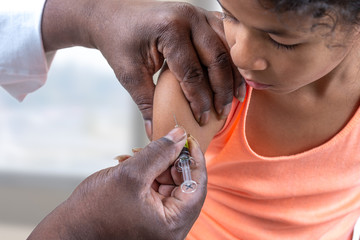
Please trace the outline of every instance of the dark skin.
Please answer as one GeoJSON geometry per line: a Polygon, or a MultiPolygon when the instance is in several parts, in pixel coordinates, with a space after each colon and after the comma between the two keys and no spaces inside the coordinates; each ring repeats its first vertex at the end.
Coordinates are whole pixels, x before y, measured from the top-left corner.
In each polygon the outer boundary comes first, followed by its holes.
{"type": "Polygon", "coordinates": [[[117,166],[102,170],[85,179],[75,190],[70,197],[46,217],[34,230],[28,239],[64,239],[71,240],[88,239],[184,239],[200,213],[206,194],[207,177],[204,157],[197,143],[191,136],[188,140],[191,154],[196,164],[192,169],[192,179],[198,183],[198,189],[193,193],[183,193],[178,186],[182,183],[181,175],[176,170],[173,164],[185,143],[186,133],[182,128],[176,128],[164,137],[153,142],[130,158],[125,157],[117,166]]]}
{"type": "Polygon", "coordinates": [[[114,71],[119,81],[128,91],[142,113],[145,123],[147,134],[151,138],[153,95],[155,87],[152,77],[162,67],[165,58],[169,68],[179,80],[182,89],[191,107],[194,117],[201,126],[208,122],[212,105],[221,118],[225,118],[230,112],[232,97],[243,98],[245,93],[240,74],[232,63],[224,37],[222,22],[219,13],[212,13],[185,3],[125,0],[120,1],[108,0],[101,1],[95,0],[47,0],[43,14],[42,27],[42,34],[45,51],[51,51],[74,46],[81,46],[99,49],[114,71]]]}

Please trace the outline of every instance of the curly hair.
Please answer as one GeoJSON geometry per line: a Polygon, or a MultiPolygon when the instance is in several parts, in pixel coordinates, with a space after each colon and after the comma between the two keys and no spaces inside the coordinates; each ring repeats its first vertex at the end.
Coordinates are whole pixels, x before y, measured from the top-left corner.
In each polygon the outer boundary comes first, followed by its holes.
{"type": "Polygon", "coordinates": [[[294,12],[300,15],[304,15],[311,16],[316,19],[321,18],[326,16],[330,16],[334,24],[331,28],[333,29],[338,22],[349,25],[356,24],[360,24],[360,0],[258,0],[264,8],[270,9],[275,12],[281,14],[290,11],[294,12]]]}

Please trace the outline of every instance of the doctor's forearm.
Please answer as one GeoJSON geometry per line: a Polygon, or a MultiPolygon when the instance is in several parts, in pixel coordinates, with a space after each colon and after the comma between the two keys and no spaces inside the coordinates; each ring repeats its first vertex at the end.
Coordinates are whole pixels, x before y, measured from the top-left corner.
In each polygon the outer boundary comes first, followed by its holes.
{"type": "Polygon", "coordinates": [[[90,33],[92,25],[92,20],[96,14],[101,14],[96,10],[99,4],[102,4],[102,1],[88,0],[79,0],[75,1],[67,0],[47,0],[44,8],[41,26],[42,28],[42,36],[44,48],[46,52],[53,51],[64,48],[75,46],[94,47],[91,38],[90,33]]]}

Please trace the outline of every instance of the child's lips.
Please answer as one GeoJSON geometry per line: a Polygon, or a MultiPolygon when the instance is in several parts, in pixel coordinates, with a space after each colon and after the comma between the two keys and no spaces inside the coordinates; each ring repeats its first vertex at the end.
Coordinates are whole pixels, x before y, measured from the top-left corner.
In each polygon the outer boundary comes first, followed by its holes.
{"type": "Polygon", "coordinates": [[[271,87],[271,85],[260,83],[257,82],[252,80],[248,79],[245,78],[246,83],[250,86],[255,89],[262,90],[267,89],[271,87]]]}

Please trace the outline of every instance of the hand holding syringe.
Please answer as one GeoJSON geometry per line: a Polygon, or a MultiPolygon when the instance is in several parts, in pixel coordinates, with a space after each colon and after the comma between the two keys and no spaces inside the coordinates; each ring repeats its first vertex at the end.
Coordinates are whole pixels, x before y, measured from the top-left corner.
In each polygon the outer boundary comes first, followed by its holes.
{"type": "MultiPolygon", "coordinates": [[[[182,192],[189,193],[195,192],[197,187],[197,183],[191,179],[191,174],[190,165],[193,165],[194,163],[189,151],[188,141],[186,141],[185,145],[182,150],[179,156],[175,162],[174,164],[178,171],[183,173],[182,174],[183,178],[183,183],[181,184],[181,188],[182,192]]],[[[177,128],[178,126],[175,115],[174,114],[175,123],[177,128]]]]}

